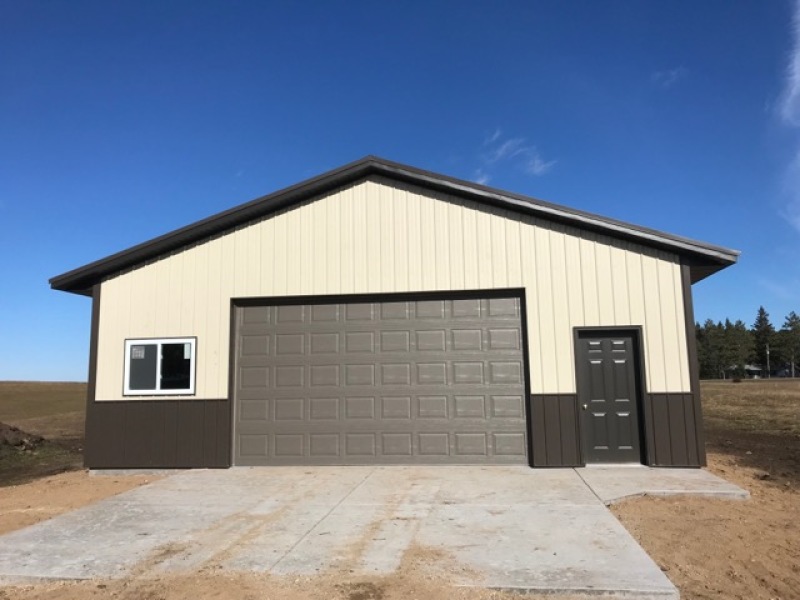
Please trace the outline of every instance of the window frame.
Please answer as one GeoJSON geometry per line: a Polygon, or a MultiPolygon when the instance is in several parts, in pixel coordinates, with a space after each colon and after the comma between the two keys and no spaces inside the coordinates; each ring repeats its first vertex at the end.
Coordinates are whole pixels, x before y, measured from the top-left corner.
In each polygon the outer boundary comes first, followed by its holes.
{"type": "Polygon", "coordinates": [[[134,396],[194,396],[196,392],[196,375],[197,337],[162,337],[160,338],[130,338],[124,340],[124,367],[123,396],[127,397],[134,396]],[[156,368],[156,385],[160,387],[161,381],[162,347],[165,344],[190,344],[190,369],[189,373],[190,387],[182,389],[169,389],[135,390],[130,389],[130,375],[131,347],[138,345],[157,345],[156,368]]]}

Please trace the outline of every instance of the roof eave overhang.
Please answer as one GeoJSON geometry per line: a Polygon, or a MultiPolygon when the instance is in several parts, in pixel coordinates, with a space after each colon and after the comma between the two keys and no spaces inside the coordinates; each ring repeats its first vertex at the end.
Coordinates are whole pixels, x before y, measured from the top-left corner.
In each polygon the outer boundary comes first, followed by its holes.
{"type": "Polygon", "coordinates": [[[535,216],[676,253],[691,266],[693,283],[737,262],[739,251],[711,245],[538,200],[372,157],[368,157],[295,185],[254,200],[50,279],[51,288],[58,290],[90,296],[92,286],[107,277],[252,221],[316,196],[347,185],[370,176],[377,175],[463,197],[501,208],[535,216]]]}

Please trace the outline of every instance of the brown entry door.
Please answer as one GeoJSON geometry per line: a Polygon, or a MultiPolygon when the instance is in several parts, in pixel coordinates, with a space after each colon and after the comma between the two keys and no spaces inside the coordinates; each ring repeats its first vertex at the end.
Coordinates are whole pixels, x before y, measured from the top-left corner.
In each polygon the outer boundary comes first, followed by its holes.
{"type": "Polygon", "coordinates": [[[584,459],[587,464],[602,463],[641,463],[641,441],[638,399],[640,395],[638,376],[636,333],[632,331],[583,331],[578,334],[578,394],[581,417],[581,431],[584,459]]]}

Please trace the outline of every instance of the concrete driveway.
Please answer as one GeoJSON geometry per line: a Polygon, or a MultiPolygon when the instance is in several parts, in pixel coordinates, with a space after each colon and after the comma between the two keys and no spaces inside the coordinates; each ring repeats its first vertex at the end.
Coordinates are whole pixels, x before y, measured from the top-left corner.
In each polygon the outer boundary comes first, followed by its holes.
{"type": "Polygon", "coordinates": [[[525,467],[434,467],[248,468],[186,471],[0,538],[0,584],[52,578],[79,579],[194,570],[206,566],[281,574],[315,574],[340,570],[375,575],[396,570],[409,550],[433,550],[436,566],[460,584],[535,591],[592,593],[605,592],[623,597],[650,598],[678,598],[677,590],[608,510],[603,502],[633,493],[678,493],[696,491],[739,498],[746,493],[701,470],[661,471],[646,468],[533,470],[525,467]]]}

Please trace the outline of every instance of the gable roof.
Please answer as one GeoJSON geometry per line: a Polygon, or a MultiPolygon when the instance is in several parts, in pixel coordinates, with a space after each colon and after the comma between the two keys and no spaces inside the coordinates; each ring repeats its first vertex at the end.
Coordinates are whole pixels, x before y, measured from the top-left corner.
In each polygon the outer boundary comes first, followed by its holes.
{"type": "Polygon", "coordinates": [[[525,196],[419,169],[372,156],[367,157],[286,188],[248,202],[50,279],[51,288],[91,296],[91,287],[109,276],[229,230],[254,219],[261,218],[316,196],[374,175],[466,198],[476,202],[537,217],[675,253],[690,265],[693,283],[737,262],[739,251],[729,249],[639,226],[525,196]]]}

